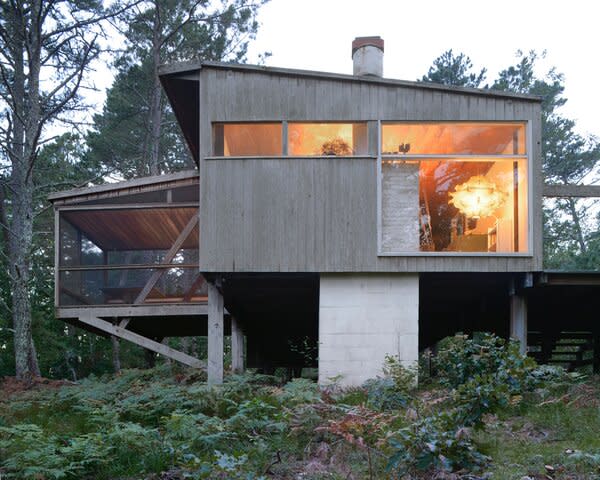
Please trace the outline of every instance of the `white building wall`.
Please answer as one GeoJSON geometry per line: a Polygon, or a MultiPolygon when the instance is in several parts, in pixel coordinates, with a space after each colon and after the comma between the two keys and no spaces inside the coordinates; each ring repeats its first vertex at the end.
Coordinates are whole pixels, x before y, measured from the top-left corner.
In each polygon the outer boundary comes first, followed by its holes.
{"type": "Polygon", "coordinates": [[[396,355],[405,366],[412,366],[418,359],[419,274],[321,274],[320,281],[319,332],[319,384],[329,384],[332,378],[338,378],[342,386],[359,386],[366,380],[382,374],[382,368],[386,355],[396,355]]]}

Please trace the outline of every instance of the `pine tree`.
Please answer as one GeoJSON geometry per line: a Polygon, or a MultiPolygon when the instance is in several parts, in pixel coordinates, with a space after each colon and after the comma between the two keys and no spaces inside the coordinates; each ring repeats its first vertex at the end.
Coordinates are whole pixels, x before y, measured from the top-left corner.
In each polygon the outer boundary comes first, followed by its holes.
{"type": "Polygon", "coordinates": [[[34,230],[36,178],[36,171],[40,148],[52,139],[48,129],[62,120],[71,121],[74,113],[81,107],[80,90],[85,83],[87,70],[100,53],[98,42],[102,34],[98,23],[124,10],[107,11],[99,0],[71,1],[16,0],[0,3],[0,153],[4,163],[10,168],[0,180],[0,216],[3,250],[6,256],[11,294],[12,324],[14,332],[15,367],[17,378],[29,378],[40,373],[36,351],[32,336],[32,315],[30,289],[34,230]]]}
{"type": "Polygon", "coordinates": [[[176,120],[162,92],[158,74],[158,67],[164,63],[193,59],[244,62],[248,45],[258,29],[256,14],[263,1],[247,0],[223,0],[218,4],[204,1],[154,0],[142,3],[130,12],[125,21],[129,27],[125,30],[126,50],[116,61],[117,75],[110,90],[102,114],[94,116],[94,128],[88,137],[89,157],[98,164],[103,164],[125,178],[154,175],[184,168],[192,168],[194,164],[180,134],[176,120]]]}

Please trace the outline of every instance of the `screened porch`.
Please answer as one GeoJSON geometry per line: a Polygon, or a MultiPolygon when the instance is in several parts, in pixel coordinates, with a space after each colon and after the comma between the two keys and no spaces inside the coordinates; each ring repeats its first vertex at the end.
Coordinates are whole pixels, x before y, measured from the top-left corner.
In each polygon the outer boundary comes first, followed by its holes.
{"type": "Polygon", "coordinates": [[[198,254],[199,234],[198,221],[199,191],[197,170],[118,183],[60,193],[51,198],[55,206],[56,246],[56,289],[55,302],[57,307],[114,306],[130,306],[207,303],[207,285],[198,268],[198,254]]]}

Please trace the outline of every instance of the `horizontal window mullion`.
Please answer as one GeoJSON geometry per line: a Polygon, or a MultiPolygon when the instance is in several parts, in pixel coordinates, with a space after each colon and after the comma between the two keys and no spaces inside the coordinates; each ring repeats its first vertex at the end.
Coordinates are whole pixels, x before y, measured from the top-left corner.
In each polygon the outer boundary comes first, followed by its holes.
{"type": "Polygon", "coordinates": [[[513,155],[487,154],[417,154],[413,155],[403,154],[382,154],[382,159],[405,160],[435,160],[470,159],[475,160],[479,159],[502,160],[517,160],[521,159],[525,160],[529,157],[525,154],[513,155]]]}

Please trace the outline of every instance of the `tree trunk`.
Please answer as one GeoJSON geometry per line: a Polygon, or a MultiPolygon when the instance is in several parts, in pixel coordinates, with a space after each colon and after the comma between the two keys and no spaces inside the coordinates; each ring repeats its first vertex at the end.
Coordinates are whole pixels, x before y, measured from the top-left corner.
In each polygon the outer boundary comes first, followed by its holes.
{"type": "Polygon", "coordinates": [[[149,136],[149,141],[150,155],[148,161],[151,175],[160,175],[160,140],[162,117],[162,93],[161,86],[158,74],[158,70],[160,63],[160,52],[162,41],[161,35],[162,29],[161,14],[159,2],[155,2],[154,6],[155,12],[153,31],[152,52],[153,82],[150,101],[149,120],[150,129],[149,136]]]}
{"type": "MultiPolygon", "coordinates": [[[[11,282],[16,374],[18,379],[28,379],[40,375],[35,347],[33,342],[31,308],[29,296],[29,260],[33,237],[33,181],[31,168],[35,160],[41,115],[39,102],[40,44],[40,25],[33,19],[29,31],[25,27],[25,21],[20,10],[16,10],[11,21],[15,21],[13,52],[15,60],[12,122],[13,132],[10,152],[11,168],[10,184],[12,192],[8,247],[11,282]],[[25,52],[28,53],[27,64],[29,68],[25,74],[25,52]]],[[[37,14],[41,9],[41,1],[32,2],[32,18],[37,19],[37,14]]]]}
{"type": "Polygon", "coordinates": [[[576,239],[582,254],[586,254],[588,250],[581,225],[581,220],[577,211],[576,202],[572,196],[567,199],[568,202],[569,212],[571,216],[576,235],[576,239]]]}

